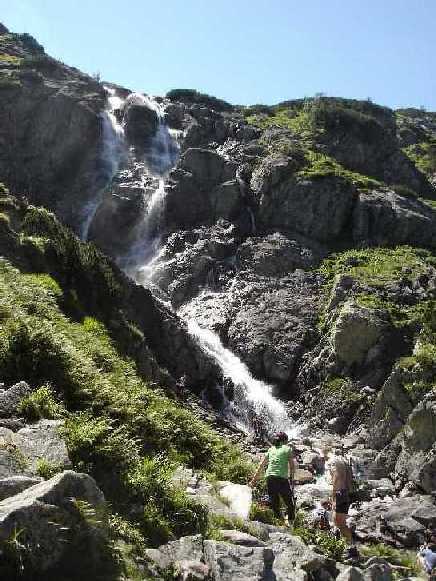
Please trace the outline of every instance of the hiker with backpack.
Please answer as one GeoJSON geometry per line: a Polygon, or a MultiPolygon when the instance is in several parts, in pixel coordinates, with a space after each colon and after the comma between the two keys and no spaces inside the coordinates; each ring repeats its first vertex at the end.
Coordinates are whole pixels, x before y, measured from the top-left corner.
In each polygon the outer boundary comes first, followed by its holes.
{"type": "Polygon", "coordinates": [[[287,434],[283,432],[278,432],[272,439],[272,445],[267,452],[259,465],[257,470],[250,483],[253,488],[264,471],[266,471],[267,488],[270,504],[276,518],[281,518],[280,505],[280,499],[282,499],[286,506],[289,526],[293,523],[295,516],[295,503],[293,491],[293,483],[295,467],[294,463],[292,450],[288,443],[288,438],[287,434]]]}

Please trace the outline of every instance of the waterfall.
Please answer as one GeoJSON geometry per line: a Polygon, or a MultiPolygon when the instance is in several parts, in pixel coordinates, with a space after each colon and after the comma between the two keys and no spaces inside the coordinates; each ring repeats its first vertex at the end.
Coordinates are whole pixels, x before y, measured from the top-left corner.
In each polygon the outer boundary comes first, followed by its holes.
{"type": "Polygon", "coordinates": [[[116,118],[115,111],[123,107],[123,100],[115,94],[115,89],[108,87],[104,87],[108,95],[107,101],[108,105],[106,110],[99,114],[102,124],[102,140],[101,153],[99,161],[98,175],[96,187],[96,194],[83,208],[82,215],[80,236],[82,240],[87,240],[90,226],[97,211],[102,201],[104,190],[111,181],[118,170],[124,151],[124,131],[122,126],[116,118]]]}
{"type": "Polygon", "coordinates": [[[133,236],[133,241],[127,255],[119,259],[120,266],[133,278],[140,284],[147,285],[150,277],[150,267],[159,252],[160,244],[161,223],[166,195],[165,181],[170,171],[176,163],[179,155],[178,131],[169,129],[164,120],[164,111],[158,102],[151,98],[134,92],[125,103],[141,104],[156,112],[158,123],[157,130],[145,152],[145,163],[148,171],[148,175],[158,179],[158,186],[150,196],[144,189],[144,206],[145,210],[133,236]]]}
{"type": "Polygon", "coordinates": [[[234,397],[230,403],[231,413],[239,428],[245,430],[252,428],[256,429],[256,419],[261,417],[262,425],[258,428],[265,430],[267,434],[277,431],[284,431],[291,437],[295,437],[298,432],[298,426],[292,426],[285,408],[281,402],[273,397],[271,386],[254,378],[244,363],[228,349],[224,347],[218,335],[211,330],[200,327],[195,319],[186,319],[188,331],[197,341],[202,350],[215,360],[221,369],[224,376],[230,379],[234,386],[234,397]]]}
{"type": "MultiPolygon", "coordinates": [[[[156,112],[158,122],[156,132],[144,149],[143,160],[145,164],[144,176],[144,212],[131,238],[132,241],[127,255],[119,257],[118,262],[126,273],[143,286],[149,286],[154,265],[159,261],[161,248],[162,218],[166,195],[165,180],[176,162],[179,154],[178,132],[169,129],[165,122],[164,111],[159,103],[151,98],[134,92],[126,99],[126,105],[143,105],[156,112]],[[157,186],[152,193],[145,185],[152,177],[156,180],[157,186]]],[[[218,336],[212,331],[201,327],[192,315],[186,319],[188,331],[205,353],[214,360],[221,370],[224,377],[231,380],[234,391],[233,398],[228,402],[224,413],[242,430],[248,432],[253,430],[260,435],[266,436],[275,431],[286,431],[290,437],[297,435],[298,430],[297,426],[292,426],[284,405],[272,396],[272,387],[254,378],[244,363],[234,354],[223,346],[218,336]]],[[[114,94],[110,92],[109,109],[106,113],[108,142],[104,148],[108,158],[117,160],[117,141],[120,135],[113,111],[120,106],[114,94]]],[[[249,208],[253,231],[255,231],[254,216],[249,208]]],[[[118,167],[115,163],[111,170],[116,171],[118,167]]]]}

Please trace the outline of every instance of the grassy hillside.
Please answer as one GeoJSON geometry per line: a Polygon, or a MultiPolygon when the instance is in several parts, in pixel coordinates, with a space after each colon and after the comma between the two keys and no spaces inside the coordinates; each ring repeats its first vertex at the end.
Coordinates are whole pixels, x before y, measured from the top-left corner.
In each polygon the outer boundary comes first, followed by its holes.
{"type": "MultiPolygon", "coordinates": [[[[61,232],[82,258],[67,264],[77,281],[85,277],[93,288],[102,285],[116,293],[116,286],[109,288],[113,273],[109,262],[90,265],[96,251],[78,242],[45,211],[19,204],[14,199],[3,197],[0,219],[0,248],[3,255],[14,254],[16,267],[5,258],[0,259],[0,378],[8,385],[20,380],[26,380],[35,391],[21,403],[21,412],[30,422],[43,417],[65,419],[64,434],[74,468],[92,475],[104,492],[110,508],[109,520],[114,539],[124,538],[128,543],[156,545],[176,536],[207,530],[208,516],[204,508],[197,505],[182,492],[173,487],[170,480],[176,465],[183,464],[203,472],[212,478],[244,480],[252,468],[238,450],[224,441],[177,400],[141,377],[134,362],[123,353],[103,322],[82,303],[72,287],[67,289],[63,275],[57,277],[41,271],[49,266],[48,255],[56,242],[57,259],[67,259],[65,249],[57,243],[61,232]],[[35,236],[34,225],[45,220],[45,236],[35,236]]],[[[40,473],[51,476],[56,470],[56,466],[43,466],[40,473]]],[[[115,310],[112,318],[120,317],[115,310]]]]}

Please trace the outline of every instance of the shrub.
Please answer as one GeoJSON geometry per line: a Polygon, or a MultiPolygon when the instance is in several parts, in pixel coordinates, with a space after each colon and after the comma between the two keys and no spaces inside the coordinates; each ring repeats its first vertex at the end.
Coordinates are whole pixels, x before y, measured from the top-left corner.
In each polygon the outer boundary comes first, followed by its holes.
{"type": "Polygon", "coordinates": [[[312,151],[308,151],[306,155],[307,161],[306,166],[301,169],[297,175],[304,178],[317,179],[332,176],[338,177],[350,182],[356,187],[361,190],[367,190],[382,187],[382,183],[374,179],[357,172],[353,172],[345,168],[333,158],[324,154],[312,151]]]}
{"type": "Polygon", "coordinates": [[[37,462],[36,472],[40,476],[46,480],[52,478],[56,474],[63,470],[63,465],[61,464],[51,462],[43,458],[39,458],[37,462]]]}
{"type": "Polygon", "coordinates": [[[370,248],[358,250],[349,250],[338,254],[332,255],[323,262],[319,270],[328,280],[332,280],[336,275],[347,274],[365,283],[376,287],[383,286],[387,283],[406,278],[411,279],[424,271],[429,266],[436,264],[436,260],[432,257],[431,253],[425,250],[408,246],[398,246],[394,248],[370,248]]]}
{"type": "Polygon", "coordinates": [[[39,388],[35,391],[22,399],[18,407],[18,412],[22,414],[28,421],[37,421],[44,418],[47,419],[57,419],[63,417],[66,411],[64,407],[55,399],[54,393],[49,384],[39,388]]]}
{"type": "Polygon", "coordinates": [[[284,524],[281,520],[276,518],[271,508],[263,506],[256,502],[253,502],[251,507],[249,516],[250,520],[258,521],[267,524],[276,525],[278,526],[284,524]]]}
{"type": "Polygon", "coordinates": [[[166,93],[166,97],[172,101],[181,101],[187,103],[195,103],[202,104],[218,111],[229,111],[233,110],[233,106],[229,103],[225,101],[193,89],[174,89],[166,93]]]}
{"type": "Polygon", "coordinates": [[[404,568],[398,575],[402,578],[408,576],[418,577],[423,573],[416,561],[416,554],[414,551],[400,550],[382,543],[377,544],[360,546],[361,553],[366,557],[380,557],[384,559],[394,566],[398,566],[404,568]]]}
{"type": "Polygon", "coordinates": [[[306,517],[304,511],[299,511],[294,522],[293,534],[301,538],[307,545],[316,545],[322,554],[337,561],[342,561],[347,544],[343,539],[336,539],[332,533],[313,527],[306,517]]]}

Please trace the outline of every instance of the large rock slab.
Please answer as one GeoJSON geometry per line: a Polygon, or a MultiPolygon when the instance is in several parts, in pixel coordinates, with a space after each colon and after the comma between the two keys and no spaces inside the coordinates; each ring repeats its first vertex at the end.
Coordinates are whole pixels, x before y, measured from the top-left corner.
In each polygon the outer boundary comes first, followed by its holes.
{"type": "Polygon", "coordinates": [[[6,498],[13,496],[42,481],[43,479],[39,477],[31,477],[19,475],[0,479],[0,502],[6,498]]]}
{"type": "Polygon", "coordinates": [[[88,535],[86,561],[97,549],[98,539],[102,540],[99,530],[85,532],[80,509],[77,502],[82,501],[86,502],[87,506],[97,510],[103,507],[104,496],[90,476],[69,471],[65,471],[48,480],[35,485],[16,495],[0,502],[0,540],[10,539],[15,531],[22,531],[20,542],[26,545],[26,565],[38,572],[50,571],[61,565],[68,552],[77,544],[85,541],[88,535]]]}
{"type": "Polygon", "coordinates": [[[209,566],[212,577],[215,581],[255,581],[267,579],[267,569],[271,570],[273,558],[273,553],[270,548],[260,547],[250,547],[235,545],[229,543],[206,540],[204,543],[204,556],[206,564],[209,566]]]}
{"type": "Polygon", "coordinates": [[[177,568],[180,563],[184,561],[195,562],[201,562],[203,555],[203,539],[201,535],[196,535],[181,538],[161,546],[157,549],[147,549],[145,553],[149,561],[152,561],[159,571],[164,571],[172,566],[177,568]]]}
{"type": "Polygon", "coordinates": [[[276,577],[277,581],[291,581],[296,571],[304,571],[310,578],[321,581],[328,581],[333,579],[337,572],[334,561],[314,552],[297,537],[288,534],[280,533],[272,533],[270,536],[270,545],[275,556],[273,566],[273,571],[276,577]]]}
{"type": "Polygon", "coordinates": [[[0,479],[21,474],[29,476],[37,474],[39,461],[44,460],[60,469],[67,468],[71,465],[65,443],[59,432],[62,422],[57,420],[42,420],[35,424],[24,428],[15,433],[6,428],[0,428],[0,479]]]}
{"type": "Polygon", "coordinates": [[[359,538],[373,540],[379,542],[396,542],[399,546],[416,547],[423,543],[425,538],[425,529],[436,526],[436,506],[431,496],[421,495],[416,495],[412,497],[375,499],[368,503],[364,502],[355,517],[357,532],[359,538]]]}

